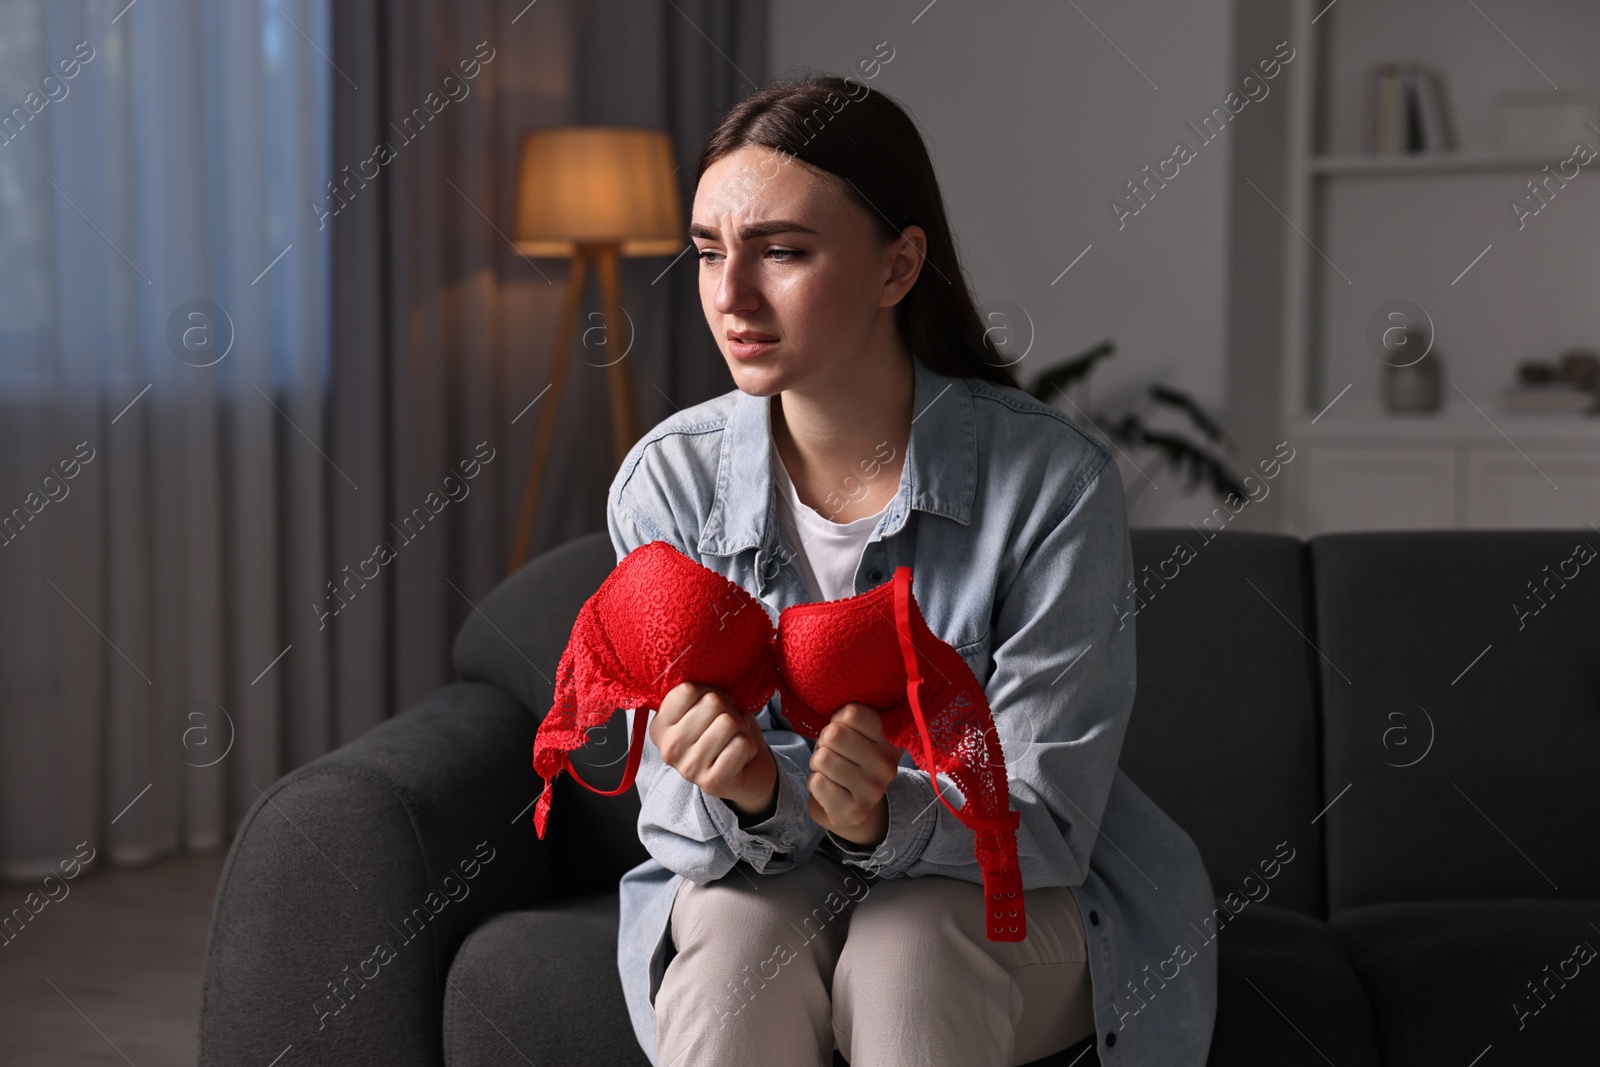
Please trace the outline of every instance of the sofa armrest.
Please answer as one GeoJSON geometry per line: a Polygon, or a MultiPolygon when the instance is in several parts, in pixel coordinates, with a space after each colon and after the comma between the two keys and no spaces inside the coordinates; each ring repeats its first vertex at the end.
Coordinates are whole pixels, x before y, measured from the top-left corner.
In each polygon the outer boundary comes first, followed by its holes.
{"type": "Polygon", "coordinates": [[[448,968],[463,939],[488,916],[549,900],[553,887],[548,843],[536,838],[530,810],[541,784],[529,761],[537,723],[524,707],[504,691],[486,683],[457,683],[438,689],[415,706],[268,787],[245,816],[227,858],[216,898],[203,987],[199,1039],[200,1067],[270,1064],[291,1045],[293,1065],[375,1063],[421,1067],[443,1065],[442,1018],[448,968]]]}

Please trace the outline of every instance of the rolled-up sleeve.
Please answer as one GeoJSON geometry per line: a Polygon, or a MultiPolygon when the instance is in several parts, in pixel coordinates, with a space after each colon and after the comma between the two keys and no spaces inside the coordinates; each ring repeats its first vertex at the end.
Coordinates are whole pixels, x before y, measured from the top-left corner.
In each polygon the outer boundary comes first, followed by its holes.
{"type": "MultiPolygon", "coordinates": [[[[738,813],[722,799],[710,796],[665,763],[657,746],[646,732],[636,782],[642,803],[637,827],[641,842],[655,859],[670,870],[701,885],[727,874],[742,859],[760,873],[782,873],[806,861],[822,839],[823,829],[809,816],[806,786],[811,750],[804,737],[780,726],[779,699],[775,694],[756,715],[778,770],[776,803],[772,815],[758,823],[741,827],[738,813]]],[[[630,478],[625,496],[614,483],[607,505],[608,528],[619,563],[638,546],[657,540],[668,542],[692,560],[701,561],[696,547],[679,534],[665,498],[649,499],[651,493],[630,478]]],[[[633,715],[633,729],[648,729],[647,711],[638,708],[633,715]]]]}
{"type": "MultiPolygon", "coordinates": [[[[1121,478],[1116,466],[1102,454],[1079,478],[1044,524],[1004,589],[996,594],[991,672],[984,687],[1005,759],[1012,806],[1019,811],[1018,856],[1024,887],[1081,884],[1087,875],[1133,702],[1135,685],[1135,637],[1132,612],[1122,608],[1132,587],[1133,567],[1121,478]]],[[[884,842],[875,850],[862,849],[829,835],[847,864],[874,868],[881,878],[939,875],[980,883],[983,875],[974,855],[974,835],[936,799],[928,774],[903,761],[887,792],[889,825],[884,842]]],[[[943,774],[938,780],[952,806],[961,807],[960,790],[943,774]]]]}

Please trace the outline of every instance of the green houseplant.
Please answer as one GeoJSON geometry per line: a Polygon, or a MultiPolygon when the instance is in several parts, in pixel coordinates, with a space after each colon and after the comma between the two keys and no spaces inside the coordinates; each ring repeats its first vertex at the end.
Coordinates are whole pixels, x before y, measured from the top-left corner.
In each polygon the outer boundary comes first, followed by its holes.
{"type": "Polygon", "coordinates": [[[1117,346],[1108,338],[1040,375],[1026,390],[1044,403],[1053,404],[1058,396],[1066,400],[1096,429],[1122,448],[1154,450],[1166,466],[1182,474],[1187,488],[1205,485],[1225,500],[1232,493],[1245,500],[1250,494],[1221,453],[1231,451],[1234,446],[1219,422],[1185,392],[1158,383],[1145,387],[1145,404],[1119,412],[1082,412],[1066,393],[1067,388],[1086,380],[1101,361],[1114,355],[1117,346]],[[1154,428],[1147,419],[1147,412],[1164,410],[1180,414],[1197,436],[1154,428]]]}

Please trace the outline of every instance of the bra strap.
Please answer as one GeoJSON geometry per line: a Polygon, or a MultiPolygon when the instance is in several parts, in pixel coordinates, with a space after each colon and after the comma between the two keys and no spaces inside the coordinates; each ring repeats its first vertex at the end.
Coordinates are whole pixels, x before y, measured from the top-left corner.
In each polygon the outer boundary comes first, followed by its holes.
{"type": "MultiPolygon", "coordinates": [[[[976,832],[998,836],[1015,830],[1020,825],[1020,812],[1009,809],[1003,817],[986,817],[954,808],[943,794],[934,771],[933,746],[921,704],[921,677],[912,636],[911,574],[909,568],[900,565],[895,572],[894,602],[897,631],[906,670],[908,702],[923,745],[924,758],[936,797],[958,820],[976,832]]],[[[1022,881],[1019,868],[1011,867],[996,870],[982,869],[988,940],[1018,942],[1026,938],[1026,929],[1022,881]]],[[[1005,847],[995,842],[1003,852],[1005,847]]]]}
{"type": "Polygon", "coordinates": [[[642,755],[643,742],[651,709],[643,708],[636,710],[628,756],[620,784],[615,789],[607,790],[597,788],[584,781],[570,761],[570,754],[566,752],[561,753],[564,768],[579,785],[596,794],[607,796],[619,795],[633,786],[642,755]]]}
{"type": "MultiPolygon", "coordinates": [[[[921,703],[921,688],[923,683],[911,634],[913,629],[910,602],[911,575],[909,569],[902,566],[896,570],[894,603],[898,635],[907,676],[907,694],[911,712],[923,744],[924,760],[929,769],[935,766],[932,742],[921,703]]],[[[1020,823],[1020,813],[1011,810],[1001,817],[986,817],[954,808],[939,787],[935,776],[930,769],[930,781],[939,800],[963,824],[976,831],[993,831],[1014,830],[1020,823]]]]}

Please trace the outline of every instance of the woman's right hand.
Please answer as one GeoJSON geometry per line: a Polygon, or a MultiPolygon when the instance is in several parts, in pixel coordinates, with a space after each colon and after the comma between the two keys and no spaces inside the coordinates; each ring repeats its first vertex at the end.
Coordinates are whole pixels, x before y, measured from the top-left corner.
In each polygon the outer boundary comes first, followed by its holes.
{"type": "Polygon", "coordinates": [[[756,815],[769,809],[776,797],[777,767],[756,717],[743,714],[716,688],[685,681],[669,691],[649,726],[649,735],[667,765],[708,794],[722,799],[742,815],[756,815]]]}

